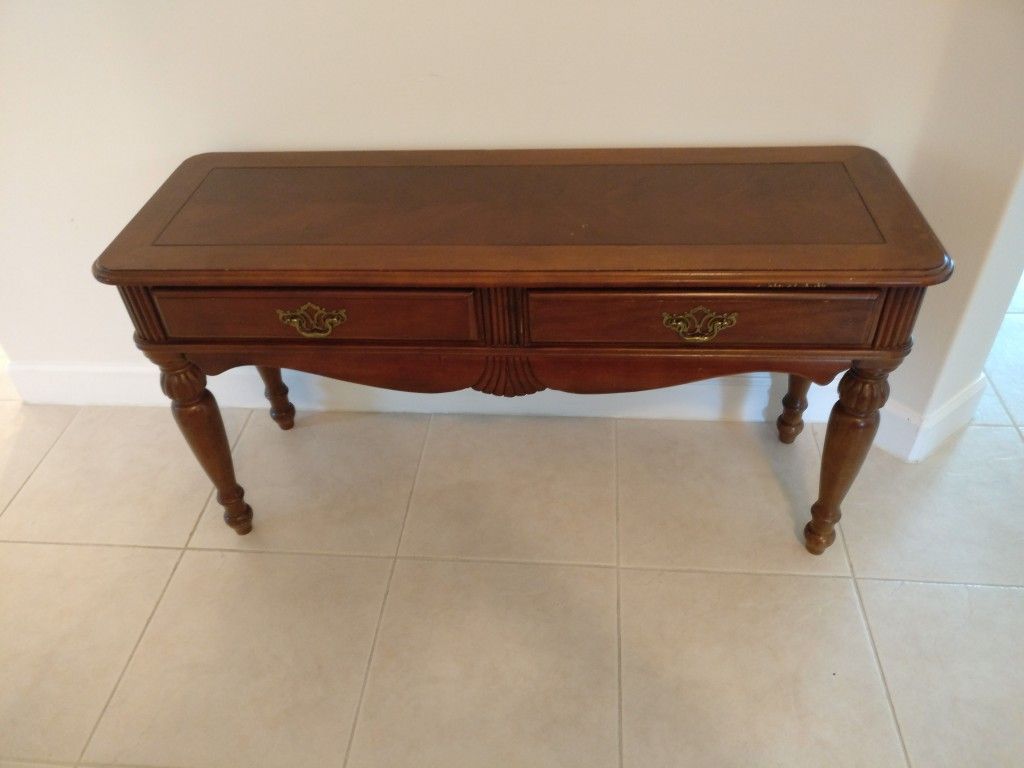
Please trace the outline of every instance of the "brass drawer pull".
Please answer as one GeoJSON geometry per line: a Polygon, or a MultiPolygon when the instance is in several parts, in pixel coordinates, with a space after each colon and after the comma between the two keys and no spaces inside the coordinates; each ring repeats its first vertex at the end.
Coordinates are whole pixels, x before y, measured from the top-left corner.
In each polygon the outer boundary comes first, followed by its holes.
{"type": "Polygon", "coordinates": [[[296,329],[303,337],[312,338],[321,338],[329,336],[335,328],[347,320],[345,309],[335,310],[327,310],[311,302],[307,302],[298,309],[289,311],[277,309],[277,314],[281,322],[296,329]]]}
{"type": "Polygon", "coordinates": [[[703,343],[714,339],[720,331],[736,325],[739,313],[716,313],[706,307],[700,306],[680,314],[663,313],[663,324],[677,333],[683,341],[694,343],[703,343]]]}

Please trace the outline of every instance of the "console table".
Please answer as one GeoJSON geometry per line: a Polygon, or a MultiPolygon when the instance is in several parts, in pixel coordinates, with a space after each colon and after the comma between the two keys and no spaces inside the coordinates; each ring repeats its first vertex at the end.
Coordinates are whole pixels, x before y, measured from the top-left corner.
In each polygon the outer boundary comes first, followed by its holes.
{"type": "Polygon", "coordinates": [[[135,327],[136,344],[161,369],[161,383],[179,427],[214,485],[228,525],[242,535],[252,530],[252,512],[236,479],[221,417],[205,378],[240,365],[255,365],[265,383],[274,421],[288,430],[295,416],[279,371],[288,368],[381,387],[422,393],[473,388],[500,397],[526,395],[548,388],[583,394],[638,391],[742,372],[770,371],[790,374],[777,425],[783,443],[797,438],[810,382],[825,384],[844,371],[823,449],[819,496],[805,530],[807,550],[818,555],[834,541],[840,506],[873,440],[888,391],[887,376],[911,350],[911,332],[926,287],[948,279],[953,264],[884,158],[860,146],[797,148],[289,153],[217,153],[192,156],[179,167],[95,262],[95,278],[118,287],[135,327]]]}

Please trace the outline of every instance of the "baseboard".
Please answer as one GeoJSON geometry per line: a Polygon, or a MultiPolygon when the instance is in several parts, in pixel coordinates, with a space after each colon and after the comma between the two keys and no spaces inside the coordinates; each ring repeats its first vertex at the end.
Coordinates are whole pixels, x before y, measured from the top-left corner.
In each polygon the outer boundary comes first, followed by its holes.
{"type": "MultiPolygon", "coordinates": [[[[399,412],[578,416],[723,421],[774,421],[786,386],[786,375],[761,373],[728,377],[644,392],[585,396],[547,390],[528,397],[500,398],[469,390],[437,394],[421,394],[391,391],[327,379],[293,371],[283,372],[294,402],[299,409],[399,412]]],[[[24,402],[87,405],[165,406],[167,402],[158,385],[158,372],[151,366],[10,363],[9,373],[24,402]]],[[[969,423],[987,384],[983,375],[936,410],[924,417],[894,399],[885,406],[876,445],[907,461],[920,462],[951,435],[969,423]]],[[[210,379],[209,386],[223,407],[261,408],[266,406],[260,379],[252,368],[236,368],[210,379]]],[[[825,422],[835,398],[835,384],[812,388],[804,417],[807,422],[825,422]]]]}
{"type": "MultiPolygon", "coordinates": [[[[508,398],[496,397],[469,390],[437,394],[422,394],[397,392],[327,379],[293,371],[283,372],[296,407],[308,410],[331,410],[585,416],[698,420],[754,421],[775,420],[786,385],[785,375],[761,373],[734,376],[645,392],[582,396],[547,390],[528,397],[508,398]]],[[[53,404],[163,406],[168,403],[159,388],[157,370],[151,366],[10,363],[10,374],[24,402],[53,404]]],[[[223,407],[265,407],[261,381],[252,368],[236,368],[210,379],[209,387],[223,407]]],[[[805,415],[807,421],[825,421],[835,396],[830,392],[821,392],[810,396],[811,405],[805,415]]]]}
{"type": "Polygon", "coordinates": [[[982,373],[977,379],[966,386],[940,406],[923,416],[898,401],[891,400],[886,404],[875,444],[884,450],[906,461],[914,463],[921,462],[951,436],[970,424],[987,384],[986,377],[982,373]]]}

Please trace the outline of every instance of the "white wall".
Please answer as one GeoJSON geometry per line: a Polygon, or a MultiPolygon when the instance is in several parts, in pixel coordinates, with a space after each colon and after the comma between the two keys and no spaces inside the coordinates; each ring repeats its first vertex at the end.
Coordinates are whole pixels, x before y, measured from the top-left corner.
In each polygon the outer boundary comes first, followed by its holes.
{"type": "MultiPolygon", "coordinates": [[[[12,373],[26,400],[163,402],[153,373],[132,345],[127,317],[114,291],[91,281],[90,262],[182,158],[202,150],[263,149],[521,147],[853,143],[872,145],[888,157],[957,261],[955,280],[931,291],[918,327],[916,352],[893,378],[893,403],[880,439],[905,455],[921,454],[921,431],[938,412],[951,425],[979,391],[980,353],[995,333],[988,322],[969,339],[962,334],[972,306],[998,304],[1000,275],[979,282],[1024,156],[1024,6],[1017,0],[747,0],[586,2],[447,0],[428,2],[53,2],[0,0],[0,338],[12,361],[12,373]]],[[[512,403],[474,393],[422,398],[294,377],[302,404],[373,408],[561,411],[760,419],[766,411],[770,377],[755,376],[647,394],[581,399],[551,393],[512,403]]],[[[259,396],[254,374],[240,371],[211,386],[223,403],[252,404],[259,396]]],[[[812,412],[826,414],[832,395],[818,392],[812,412]]]]}

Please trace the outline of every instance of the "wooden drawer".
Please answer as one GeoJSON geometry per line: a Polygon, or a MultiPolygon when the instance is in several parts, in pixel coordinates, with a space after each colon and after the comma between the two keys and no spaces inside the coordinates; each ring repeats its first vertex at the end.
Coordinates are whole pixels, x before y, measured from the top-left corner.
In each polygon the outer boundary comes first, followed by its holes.
{"type": "Polygon", "coordinates": [[[633,344],[675,346],[829,346],[870,347],[881,304],[879,290],[842,290],[772,291],[670,292],[578,291],[535,291],[528,294],[529,337],[533,344],[633,344]]]}
{"type": "Polygon", "coordinates": [[[275,289],[255,290],[201,290],[165,289],[152,292],[169,338],[244,338],[334,341],[476,341],[479,336],[474,310],[472,291],[294,290],[275,289]]]}

